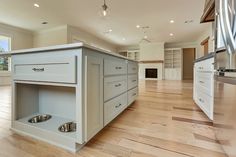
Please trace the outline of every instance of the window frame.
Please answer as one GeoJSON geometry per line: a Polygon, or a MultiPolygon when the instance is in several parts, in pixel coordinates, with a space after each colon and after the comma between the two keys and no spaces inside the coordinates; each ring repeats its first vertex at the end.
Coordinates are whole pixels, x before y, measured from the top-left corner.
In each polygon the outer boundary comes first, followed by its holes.
{"type": "MultiPolygon", "coordinates": [[[[12,50],[12,46],[13,36],[9,34],[7,34],[0,32],[0,36],[4,36],[4,37],[8,38],[8,43],[9,41],[8,46],[9,50],[6,52],[10,52],[12,50]]],[[[3,77],[10,76],[11,72],[11,59],[9,56],[8,65],[8,70],[6,71],[0,71],[0,77],[3,76],[3,77]]]]}

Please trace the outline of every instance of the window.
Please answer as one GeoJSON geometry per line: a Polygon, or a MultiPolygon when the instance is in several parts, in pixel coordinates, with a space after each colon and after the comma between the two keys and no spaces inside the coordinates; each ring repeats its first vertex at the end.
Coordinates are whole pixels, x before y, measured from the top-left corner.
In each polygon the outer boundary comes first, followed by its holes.
{"type": "MultiPolygon", "coordinates": [[[[11,50],[11,38],[9,37],[4,36],[0,35],[0,53],[5,52],[7,52],[11,50]]],[[[10,58],[8,57],[0,57],[0,71],[8,71],[10,70],[10,66],[9,62],[10,58]]]]}

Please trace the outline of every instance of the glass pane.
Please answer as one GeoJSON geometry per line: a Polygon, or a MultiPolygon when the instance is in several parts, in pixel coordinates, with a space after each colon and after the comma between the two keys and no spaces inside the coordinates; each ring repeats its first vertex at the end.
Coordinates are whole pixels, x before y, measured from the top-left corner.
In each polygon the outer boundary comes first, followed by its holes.
{"type": "MultiPolygon", "coordinates": [[[[0,34],[0,53],[5,52],[7,52],[11,50],[10,47],[10,43],[11,39],[9,37],[1,36],[0,34]]],[[[9,58],[7,57],[0,57],[0,71],[8,71],[9,69],[9,58]]]]}

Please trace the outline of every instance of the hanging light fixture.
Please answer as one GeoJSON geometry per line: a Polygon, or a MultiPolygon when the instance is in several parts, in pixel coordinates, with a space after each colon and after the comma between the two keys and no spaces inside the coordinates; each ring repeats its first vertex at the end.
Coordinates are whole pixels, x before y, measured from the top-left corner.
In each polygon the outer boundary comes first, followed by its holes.
{"type": "Polygon", "coordinates": [[[104,0],[104,4],[102,6],[102,12],[103,16],[106,16],[107,15],[107,11],[108,7],[106,4],[106,0],[104,0]]]}

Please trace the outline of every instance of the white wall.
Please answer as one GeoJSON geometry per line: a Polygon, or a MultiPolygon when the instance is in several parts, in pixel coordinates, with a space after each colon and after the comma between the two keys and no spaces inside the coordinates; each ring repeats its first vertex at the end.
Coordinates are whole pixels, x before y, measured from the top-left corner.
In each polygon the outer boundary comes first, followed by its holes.
{"type": "Polygon", "coordinates": [[[81,41],[86,43],[100,48],[109,51],[113,52],[117,52],[117,47],[113,44],[107,42],[90,34],[90,33],[84,31],[77,27],[71,26],[68,25],[68,43],[73,43],[77,41],[81,41]]]}
{"type": "Polygon", "coordinates": [[[208,51],[209,53],[214,51],[214,38],[213,25],[215,24],[211,23],[207,23],[209,24],[204,24],[206,25],[206,29],[200,34],[199,33],[199,37],[198,37],[195,42],[188,42],[172,43],[167,43],[165,44],[165,48],[196,48],[196,58],[202,57],[204,54],[204,48],[205,47],[201,46],[201,42],[207,38],[208,37],[210,37],[209,42],[209,49],[208,51]]]}
{"type": "Polygon", "coordinates": [[[213,27],[214,23],[208,23],[205,31],[199,35],[199,39],[198,37],[197,42],[198,45],[196,51],[197,56],[196,58],[202,57],[204,54],[204,48],[205,47],[201,46],[201,42],[207,38],[208,37],[210,37],[209,41],[209,45],[208,50],[209,53],[214,51],[214,36],[213,27]]]}
{"type": "MultiPolygon", "coordinates": [[[[14,50],[30,48],[34,47],[33,46],[33,36],[32,32],[19,28],[12,26],[0,23],[0,35],[11,37],[11,49],[14,50]]],[[[5,72],[0,72],[0,85],[9,85],[11,81],[9,80],[11,80],[10,75],[11,77],[10,72],[7,72],[3,71],[5,72]]]]}
{"type": "Polygon", "coordinates": [[[198,43],[196,42],[181,42],[179,43],[165,43],[165,48],[197,48],[198,47],[198,43]]]}
{"type": "Polygon", "coordinates": [[[2,35],[7,36],[12,38],[11,44],[12,48],[12,50],[16,50],[20,49],[31,48],[33,47],[33,36],[32,32],[23,29],[8,25],[0,23],[0,35],[2,35]]]}
{"type": "Polygon", "coordinates": [[[34,47],[43,47],[48,46],[65,44],[69,43],[73,43],[81,41],[94,46],[110,51],[115,52],[117,52],[116,46],[107,42],[92,35],[76,27],[67,25],[63,25],[63,26],[58,27],[34,33],[34,47]]]}
{"type": "Polygon", "coordinates": [[[65,25],[63,26],[62,26],[50,29],[37,32],[34,33],[34,40],[33,38],[34,47],[42,47],[56,45],[67,44],[67,26],[65,25]]]}
{"type": "Polygon", "coordinates": [[[159,42],[161,43],[150,43],[140,44],[140,59],[141,61],[152,60],[164,60],[164,42],[159,42]]]}

